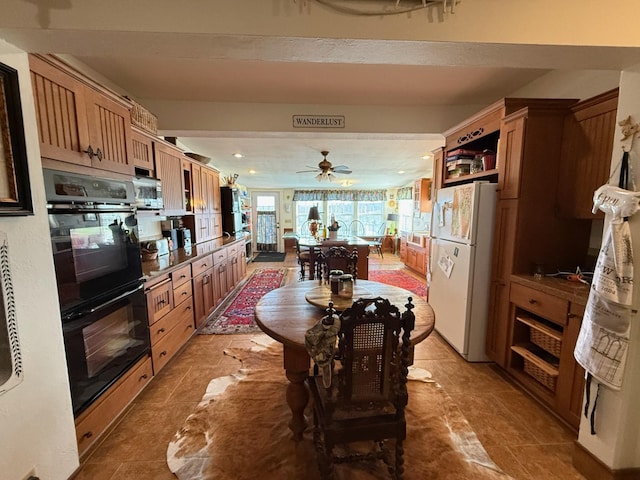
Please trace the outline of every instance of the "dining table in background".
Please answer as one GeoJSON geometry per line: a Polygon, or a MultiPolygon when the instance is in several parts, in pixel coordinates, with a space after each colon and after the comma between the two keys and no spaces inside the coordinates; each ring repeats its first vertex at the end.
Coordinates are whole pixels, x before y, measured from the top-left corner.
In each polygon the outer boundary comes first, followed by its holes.
{"type": "Polygon", "coordinates": [[[333,246],[345,246],[350,250],[356,249],[358,253],[358,279],[368,280],[368,259],[370,247],[370,242],[357,236],[341,237],[334,239],[316,239],[316,237],[299,235],[293,232],[288,232],[283,235],[283,240],[293,239],[297,239],[299,246],[303,248],[308,248],[310,253],[310,274],[309,279],[314,281],[315,273],[315,258],[321,250],[333,246]]]}
{"type": "MultiPolygon", "coordinates": [[[[309,280],[300,282],[275,289],[263,296],[258,302],[255,308],[256,322],[263,332],[283,345],[285,375],[289,381],[286,393],[286,400],[293,415],[289,423],[294,440],[301,440],[307,424],[303,413],[310,397],[305,383],[310,367],[310,358],[305,345],[305,332],[319,322],[325,313],[325,306],[332,298],[330,292],[323,298],[317,287],[329,289],[328,285],[309,280]]],[[[410,296],[414,305],[415,327],[411,334],[412,346],[427,338],[434,329],[435,315],[432,308],[425,299],[407,290],[387,284],[359,279],[355,282],[356,293],[352,300],[358,300],[357,291],[366,292],[366,298],[381,297],[387,299],[403,313],[410,296]]],[[[336,296],[336,304],[342,299],[336,296]]]]}

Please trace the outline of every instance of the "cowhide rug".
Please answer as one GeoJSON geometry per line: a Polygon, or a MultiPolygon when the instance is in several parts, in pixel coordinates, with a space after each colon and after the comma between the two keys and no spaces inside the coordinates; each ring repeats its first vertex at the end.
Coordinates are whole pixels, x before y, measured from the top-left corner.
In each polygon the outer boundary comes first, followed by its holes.
{"type": "MultiPolygon", "coordinates": [[[[285,396],[286,380],[282,366],[282,349],[280,344],[274,342],[267,345],[258,344],[250,349],[230,349],[224,352],[242,361],[242,368],[234,375],[212,379],[197,410],[189,416],[168,446],[167,461],[170,469],[181,480],[241,480],[268,479],[288,480],[298,479],[313,480],[320,479],[309,428],[301,442],[293,442],[287,425],[290,418],[285,396]]],[[[413,369],[409,385],[409,402],[406,412],[408,436],[405,442],[405,480],[427,479],[458,480],[510,479],[491,460],[468,423],[451,399],[425,370],[413,369]]],[[[339,465],[336,470],[338,479],[388,479],[384,465],[373,468],[367,465],[339,465]]]]}

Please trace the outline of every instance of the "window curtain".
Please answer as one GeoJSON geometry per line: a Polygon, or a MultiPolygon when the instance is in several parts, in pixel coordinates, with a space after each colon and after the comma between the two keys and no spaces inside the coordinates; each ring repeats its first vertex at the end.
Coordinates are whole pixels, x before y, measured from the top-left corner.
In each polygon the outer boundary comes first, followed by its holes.
{"type": "Polygon", "coordinates": [[[257,251],[277,251],[276,217],[275,211],[257,211],[257,218],[256,241],[257,251]]]}
{"type": "MultiPolygon", "coordinates": [[[[327,200],[348,201],[386,201],[387,197],[387,193],[386,190],[294,190],[293,201],[323,201],[327,200]]],[[[411,194],[411,188],[409,188],[411,194]]]]}
{"type": "Polygon", "coordinates": [[[397,190],[397,196],[398,200],[413,200],[413,187],[404,187],[397,190]]]}

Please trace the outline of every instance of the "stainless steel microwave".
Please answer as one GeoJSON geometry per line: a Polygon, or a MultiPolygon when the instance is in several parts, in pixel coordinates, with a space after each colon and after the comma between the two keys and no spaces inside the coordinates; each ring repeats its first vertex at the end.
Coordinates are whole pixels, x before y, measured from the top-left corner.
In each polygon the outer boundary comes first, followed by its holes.
{"type": "Polygon", "coordinates": [[[136,176],[133,179],[135,198],[134,206],[138,209],[147,209],[158,210],[163,209],[163,201],[161,180],[149,177],[136,176]]]}

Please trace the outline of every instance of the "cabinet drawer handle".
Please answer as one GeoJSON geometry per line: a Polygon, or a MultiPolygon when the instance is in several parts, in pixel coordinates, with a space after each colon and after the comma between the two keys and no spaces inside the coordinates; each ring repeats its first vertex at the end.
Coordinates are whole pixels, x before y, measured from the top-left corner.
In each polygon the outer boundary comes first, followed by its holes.
{"type": "Polygon", "coordinates": [[[193,328],[193,325],[190,324],[186,326],[186,328],[187,330],[193,328]]]}
{"type": "Polygon", "coordinates": [[[538,303],[537,300],[533,299],[530,299],[529,302],[529,304],[536,304],[538,303]]]}
{"type": "Polygon", "coordinates": [[[191,306],[187,306],[186,309],[187,310],[191,310],[191,306]]]}
{"type": "Polygon", "coordinates": [[[187,293],[188,292],[184,291],[182,293],[183,297],[185,295],[187,295],[187,293]]]}
{"type": "Polygon", "coordinates": [[[93,435],[94,434],[90,431],[89,431],[85,433],[84,433],[82,437],[82,438],[87,439],[92,437],[93,435]]]}
{"type": "Polygon", "coordinates": [[[165,351],[167,350],[163,351],[158,355],[161,357],[165,356],[167,355],[167,351],[165,351]]]}
{"type": "Polygon", "coordinates": [[[165,328],[161,328],[158,330],[158,334],[163,333],[166,331],[165,328]]]}
{"type": "Polygon", "coordinates": [[[164,305],[166,302],[166,300],[164,299],[160,299],[159,302],[160,305],[164,305]]]}
{"type": "Polygon", "coordinates": [[[144,380],[148,378],[148,376],[146,373],[142,375],[141,376],[139,380],[144,380]]]}

